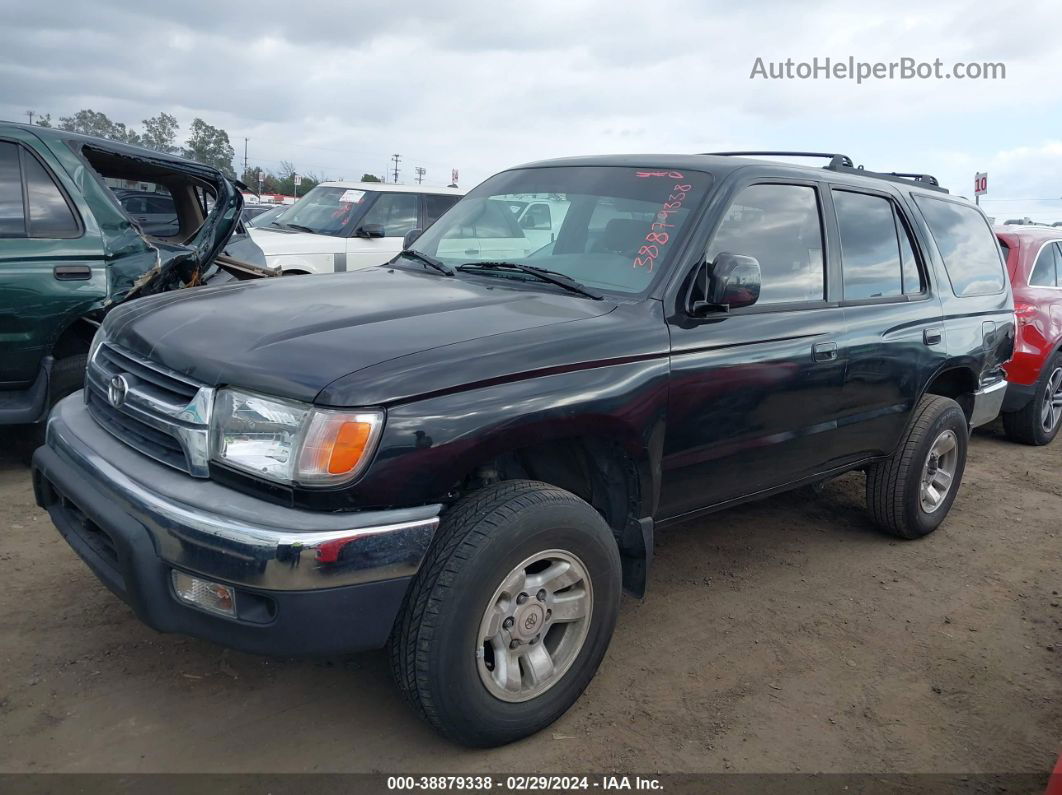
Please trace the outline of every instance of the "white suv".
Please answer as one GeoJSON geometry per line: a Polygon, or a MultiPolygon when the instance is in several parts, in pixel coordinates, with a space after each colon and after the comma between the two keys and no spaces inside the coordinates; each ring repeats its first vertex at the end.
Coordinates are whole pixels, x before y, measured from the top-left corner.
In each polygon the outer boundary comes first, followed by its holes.
{"type": "Polygon", "coordinates": [[[331,273],[384,264],[402,249],[404,235],[415,229],[425,229],[461,198],[462,191],[449,188],[433,188],[382,183],[324,182],[315,187],[301,199],[272,218],[269,223],[249,230],[254,242],[264,251],[269,266],[279,266],[284,274],[331,273]]]}

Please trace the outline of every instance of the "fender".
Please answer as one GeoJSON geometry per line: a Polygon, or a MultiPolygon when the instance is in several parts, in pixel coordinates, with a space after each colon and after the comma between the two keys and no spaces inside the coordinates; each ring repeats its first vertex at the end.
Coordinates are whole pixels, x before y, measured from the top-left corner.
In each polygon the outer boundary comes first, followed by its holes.
{"type": "Polygon", "coordinates": [[[620,446],[636,467],[639,484],[638,518],[652,516],[659,496],[660,459],[667,404],[669,364],[665,357],[599,367],[488,386],[478,389],[437,396],[389,408],[381,443],[365,478],[343,492],[358,507],[424,504],[452,499],[455,487],[479,465],[507,452],[552,441],[581,438],[602,440],[620,446]]]}

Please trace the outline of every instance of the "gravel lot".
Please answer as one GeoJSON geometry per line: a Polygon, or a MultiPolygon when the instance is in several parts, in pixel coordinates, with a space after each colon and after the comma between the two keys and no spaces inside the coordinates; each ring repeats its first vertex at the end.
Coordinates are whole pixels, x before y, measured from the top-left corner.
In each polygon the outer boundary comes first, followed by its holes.
{"type": "Polygon", "coordinates": [[[129,772],[574,772],[578,771],[663,772],[1033,772],[1051,769],[1062,739],[1062,443],[1037,449],[1007,443],[996,426],[975,434],[963,489],[946,525],[922,542],[896,542],[873,531],[862,509],[864,476],[854,473],[830,483],[815,500],[807,490],[723,512],[660,534],[648,599],[624,601],[619,627],[601,670],[577,705],[549,730],[507,748],[473,752],[445,743],[408,711],[390,681],[383,653],[324,660],[263,659],[147,629],[91,575],[34,505],[27,470],[14,460],[0,460],[0,501],[4,515],[0,596],[0,771],[129,772]]]}

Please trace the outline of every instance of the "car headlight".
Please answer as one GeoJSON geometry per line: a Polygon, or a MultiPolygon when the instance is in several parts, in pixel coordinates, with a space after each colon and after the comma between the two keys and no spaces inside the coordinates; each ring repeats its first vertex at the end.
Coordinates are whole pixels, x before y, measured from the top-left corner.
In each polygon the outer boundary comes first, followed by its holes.
{"type": "Polygon", "coordinates": [[[269,397],[236,389],[222,389],[216,395],[211,429],[213,459],[233,467],[273,481],[311,485],[328,485],[350,480],[362,471],[369,461],[383,425],[383,412],[322,409],[302,402],[269,397]]]}

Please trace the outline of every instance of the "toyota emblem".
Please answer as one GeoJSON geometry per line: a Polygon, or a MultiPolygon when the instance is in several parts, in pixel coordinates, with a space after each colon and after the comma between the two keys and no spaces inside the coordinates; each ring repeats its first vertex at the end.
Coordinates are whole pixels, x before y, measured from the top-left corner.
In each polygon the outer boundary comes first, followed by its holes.
{"type": "Polygon", "coordinates": [[[129,387],[129,383],[123,375],[116,375],[111,379],[108,389],[108,400],[113,407],[118,408],[122,406],[126,399],[129,387]]]}

